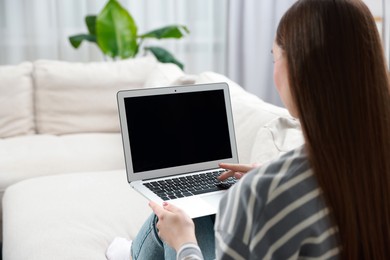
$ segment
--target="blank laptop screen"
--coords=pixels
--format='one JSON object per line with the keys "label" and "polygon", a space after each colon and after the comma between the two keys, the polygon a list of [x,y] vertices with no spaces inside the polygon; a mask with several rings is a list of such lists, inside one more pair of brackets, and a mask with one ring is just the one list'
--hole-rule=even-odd
{"label": "blank laptop screen", "polygon": [[135,173],[210,161],[232,158],[232,149],[230,143],[226,108],[223,89],[197,92],[179,93],[125,98],[124,102],[125,106],[133,169]]}

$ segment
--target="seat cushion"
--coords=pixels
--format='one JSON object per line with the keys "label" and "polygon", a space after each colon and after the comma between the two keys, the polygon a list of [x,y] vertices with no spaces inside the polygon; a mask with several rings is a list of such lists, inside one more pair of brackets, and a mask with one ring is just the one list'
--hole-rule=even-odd
{"label": "seat cushion", "polygon": [[0,180],[0,196],[5,188],[17,182],[30,178],[41,176],[77,172],[90,172],[112,170],[125,169],[122,143],[120,134],[109,134],[95,133],[93,134],[77,134],[60,136],[50,135],[38,135],[24,136],[4,139],[0,139]]}
{"label": "seat cushion", "polygon": [[[122,169],[125,167],[121,137],[119,133],[113,134],[93,133],[95,134],[77,134],[60,136],[48,135],[34,135],[0,139],[0,202],[5,189],[9,186],[20,181],[40,176],[53,175],[76,172],[91,172]],[[0,223],[2,217],[1,213],[2,209],[0,204]]]}
{"label": "seat cushion", "polygon": [[129,238],[134,238],[144,221],[152,213],[147,205],[148,201],[132,189],[127,182],[124,170],[114,171],[70,174],[35,178],[20,182],[10,187],[6,191],[3,202],[4,212],[3,259],[11,260],[28,259],[32,260],[57,259],[78,259],[93,260],[105,259],[105,251],[111,241],[117,236]]}

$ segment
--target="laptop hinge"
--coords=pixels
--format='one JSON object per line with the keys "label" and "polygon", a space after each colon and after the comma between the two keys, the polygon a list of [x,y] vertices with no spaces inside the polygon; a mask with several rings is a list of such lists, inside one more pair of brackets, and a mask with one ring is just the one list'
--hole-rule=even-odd
{"label": "laptop hinge", "polygon": [[192,174],[208,172],[219,170],[221,170],[221,168],[210,168],[212,169],[207,169],[200,171],[189,172],[185,173],[181,173],[167,176],[161,177],[157,177],[140,180],[143,181],[148,181],[152,180],[161,179],[171,178],[177,176]]}

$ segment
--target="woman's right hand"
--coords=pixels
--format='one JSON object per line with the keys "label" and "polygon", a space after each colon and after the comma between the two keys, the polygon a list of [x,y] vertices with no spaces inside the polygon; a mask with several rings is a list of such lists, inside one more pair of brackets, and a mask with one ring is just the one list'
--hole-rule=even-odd
{"label": "woman's right hand", "polygon": [[158,231],[158,235],[169,245],[176,250],[177,253],[183,244],[190,243],[197,244],[195,233],[195,228],[193,220],[183,211],[179,208],[173,205],[166,202],[161,206],[154,202],[150,200],[149,205],[152,209],[158,218],[158,222],[156,224]]}
{"label": "woman's right hand", "polygon": [[259,164],[233,164],[225,163],[221,163],[220,162],[219,167],[227,170],[227,171],[221,174],[218,178],[221,182],[222,181],[230,177],[234,177],[237,179],[243,178],[242,177],[243,175],[252,170],[260,166]]}

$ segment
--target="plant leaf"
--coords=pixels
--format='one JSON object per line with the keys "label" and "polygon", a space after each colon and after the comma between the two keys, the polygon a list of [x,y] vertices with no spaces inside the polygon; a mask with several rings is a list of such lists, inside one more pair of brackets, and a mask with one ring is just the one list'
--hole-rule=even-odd
{"label": "plant leaf", "polygon": [[96,20],[97,16],[95,15],[89,15],[85,17],[85,22],[87,26],[89,34],[94,35],[96,35]]}
{"label": "plant leaf", "polygon": [[157,29],[151,31],[141,35],[138,37],[143,39],[146,38],[155,38],[159,39],[166,38],[182,38],[185,34],[189,34],[189,31],[187,27],[182,25],[170,25],[172,26],[167,26]]}
{"label": "plant leaf", "polygon": [[73,47],[77,49],[80,45],[81,45],[82,41],[86,40],[87,41],[96,43],[96,37],[95,35],[85,34],[77,34],[79,35],[70,36],[69,39],[70,42]]}
{"label": "plant leaf", "polygon": [[157,59],[159,61],[163,63],[173,63],[180,67],[183,71],[184,67],[184,65],[176,59],[174,58],[172,54],[165,49],[160,47],[152,46],[154,47],[145,47],[145,50],[151,51],[153,54]]}
{"label": "plant leaf", "polygon": [[104,54],[114,58],[118,56],[122,58],[122,59],[132,57],[136,54],[138,48],[136,39],[137,33],[137,27],[131,15],[115,0],[109,0],[109,1],[97,17],[96,24],[96,33],[98,46]]}

